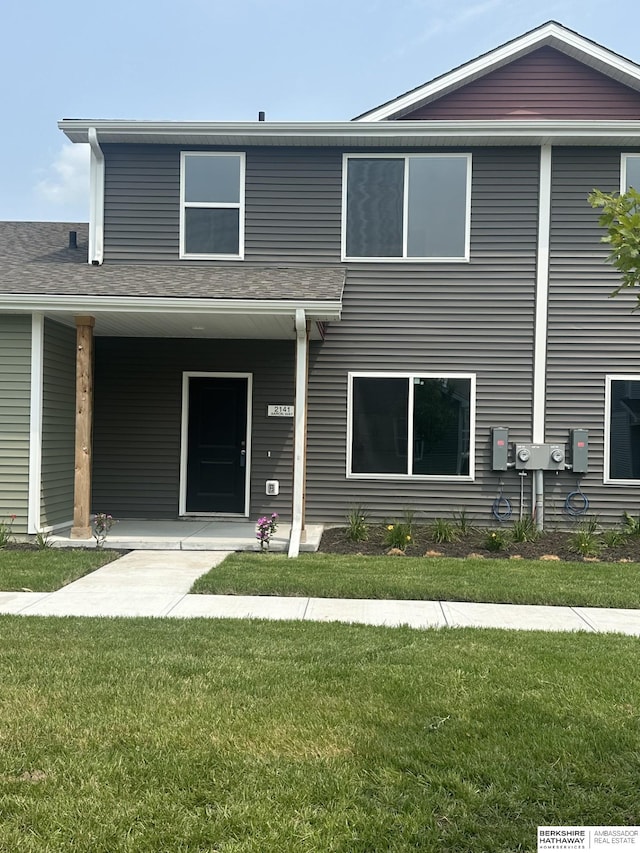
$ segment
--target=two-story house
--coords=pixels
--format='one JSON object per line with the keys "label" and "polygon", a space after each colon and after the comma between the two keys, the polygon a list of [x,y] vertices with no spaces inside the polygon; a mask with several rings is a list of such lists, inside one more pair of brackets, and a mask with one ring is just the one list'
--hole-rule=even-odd
{"label": "two-story house", "polygon": [[70,140],[91,146],[91,209],[89,225],[6,223],[0,227],[0,518],[15,512],[17,533],[71,524],[77,537],[89,536],[89,513],[98,509],[129,518],[251,517],[275,510],[292,523],[291,554],[297,553],[303,519],[339,524],[353,505],[366,505],[372,518],[391,518],[410,508],[422,519],[449,515],[463,507],[478,520],[504,516],[505,497],[513,507],[559,526],[588,507],[605,522],[617,522],[623,509],[638,512],[640,475],[640,322],[631,293],[608,299],[617,282],[588,193],[595,187],[610,191],[640,185],[640,66],[555,23],[548,23],[349,122],[161,122],[64,119],[59,126]]}

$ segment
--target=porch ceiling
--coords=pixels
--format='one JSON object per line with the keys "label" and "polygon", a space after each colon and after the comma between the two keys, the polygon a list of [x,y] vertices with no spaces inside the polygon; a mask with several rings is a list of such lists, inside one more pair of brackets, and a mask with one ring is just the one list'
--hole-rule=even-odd
{"label": "porch ceiling", "polygon": [[[94,334],[98,336],[174,338],[194,338],[274,340],[295,340],[295,315],[243,314],[222,314],[204,311],[183,313],[167,312],[148,312],[94,311],[95,323]],[[47,311],[44,316],[74,328],[76,312]],[[311,322],[310,339],[318,340],[322,336],[317,323]]]}

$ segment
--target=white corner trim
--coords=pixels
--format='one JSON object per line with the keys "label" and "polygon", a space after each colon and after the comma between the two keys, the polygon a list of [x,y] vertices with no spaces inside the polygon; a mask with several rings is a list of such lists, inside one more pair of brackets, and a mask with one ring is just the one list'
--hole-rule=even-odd
{"label": "white corner trim", "polygon": [[536,289],[535,310],[534,360],[532,428],[532,439],[534,443],[543,443],[545,434],[546,374],[548,329],[547,325],[549,273],[550,230],[551,208],[551,188],[552,146],[543,145],[540,152],[540,173]]}
{"label": "white corner trim", "polygon": [[88,263],[93,264],[102,264],[104,255],[104,198],[105,166],[104,155],[99,143],[96,127],[89,127],[87,133],[91,152],[90,163],[90,205],[89,228],[89,248]]}
{"label": "white corner trim", "polygon": [[41,518],[40,506],[41,498],[42,456],[43,389],[44,317],[39,313],[33,313],[32,318],[31,353],[30,398],[29,459],[27,533],[34,534],[40,530]]}
{"label": "white corner trim", "polygon": [[305,313],[303,309],[297,309],[295,318],[296,338],[296,365],[294,451],[293,486],[293,506],[291,530],[288,553],[288,558],[296,558],[299,554],[303,520],[305,475],[306,431],[307,380],[308,339]]}

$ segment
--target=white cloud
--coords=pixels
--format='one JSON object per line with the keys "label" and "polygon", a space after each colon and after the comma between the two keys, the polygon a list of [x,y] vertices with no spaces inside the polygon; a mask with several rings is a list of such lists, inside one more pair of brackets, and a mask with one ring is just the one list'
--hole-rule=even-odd
{"label": "white cloud", "polygon": [[37,195],[45,201],[59,206],[80,203],[87,203],[89,196],[89,144],[65,144],[47,170],[47,176],[38,182],[35,187]]}

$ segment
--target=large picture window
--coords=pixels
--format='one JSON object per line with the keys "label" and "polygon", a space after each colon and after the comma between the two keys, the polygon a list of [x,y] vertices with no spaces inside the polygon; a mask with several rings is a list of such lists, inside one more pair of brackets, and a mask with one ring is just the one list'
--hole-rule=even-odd
{"label": "large picture window", "polygon": [[606,393],[606,416],[605,439],[606,454],[605,465],[605,479],[609,481],[640,481],[640,376],[607,376]]}
{"label": "large picture window", "polygon": [[349,415],[350,429],[348,453],[348,474],[354,476],[376,476],[473,477],[475,401],[475,381],[472,375],[394,374],[352,374],[349,378]]}
{"label": "large picture window", "polygon": [[243,255],[244,213],[244,155],[239,153],[197,152],[183,152],[181,158],[181,220],[180,255],[184,258],[240,259]]}
{"label": "large picture window", "polygon": [[371,156],[347,155],[344,160],[343,217],[343,257],[351,259],[469,260],[471,154],[426,154],[422,155],[389,155]]}
{"label": "large picture window", "polygon": [[621,177],[621,192],[624,193],[631,187],[640,193],[640,154],[622,154]]}

